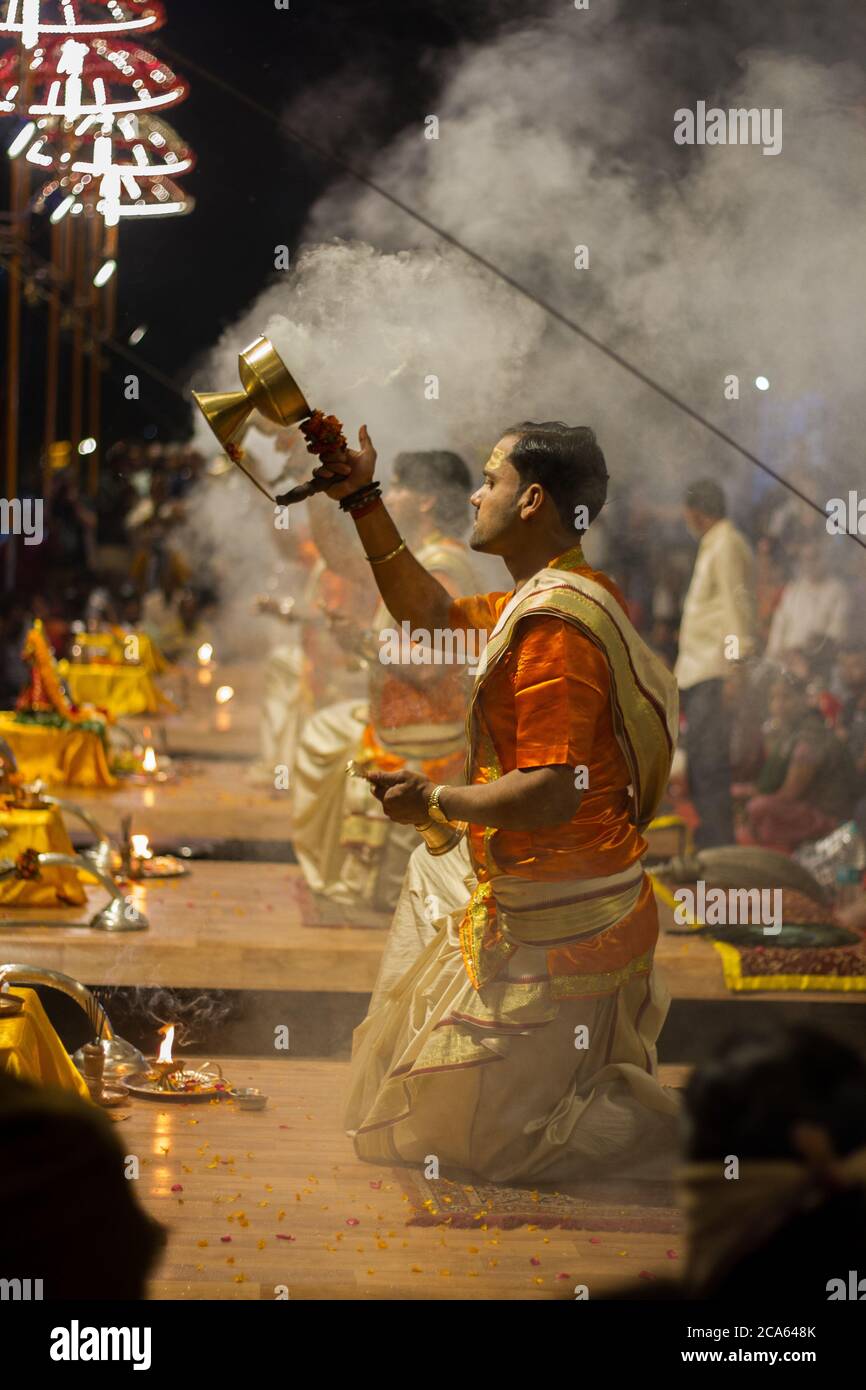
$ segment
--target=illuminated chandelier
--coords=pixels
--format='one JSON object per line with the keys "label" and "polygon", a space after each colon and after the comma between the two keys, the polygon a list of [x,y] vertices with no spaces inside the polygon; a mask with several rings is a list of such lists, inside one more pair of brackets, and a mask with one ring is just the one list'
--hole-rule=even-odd
{"label": "illuminated chandelier", "polygon": [[196,165],[193,151],[166,122],[145,112],[98,116],[83,116],[77,123],[46,117],[27,125],[10,147],[12,157],[22,155],[29,163],[53,175],[38,193],[34,211],[41,212],[53,204],[52,221],[58,221],[69,212],[78,213],[93,204],[109,225],[116,225],[121,217],[178,215],[191,211],[195,202],[173,182]]}
{"label": "illuminated chandelier", "polygon": [[34,49],[43,38],[78,35],[105,35],[110,33],[154,31],[165,24],[164,6],[156,0],[4,0],[0,0],[0,35],[8,34],[18,38],[25,49]]}
{"label": "illuminated chandelier", "polygon": [[35,47],[27,63],[17,49],[0,57],[0,113],[34,117],[59,116],[70,121],[82,116],[102,117],[126,112],[164,109],[186,99],[189,86],[164,63],[142,48],[124,46],[121,40],[58,38]]}

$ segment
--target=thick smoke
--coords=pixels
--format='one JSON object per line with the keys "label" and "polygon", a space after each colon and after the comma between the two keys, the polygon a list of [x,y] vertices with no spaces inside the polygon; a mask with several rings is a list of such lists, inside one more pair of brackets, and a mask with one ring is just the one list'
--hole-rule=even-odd
{"label": "thick smoke", "polygon": [[[849,61],[844,38],[810,6],[808,28],[789,25],[791,7],[780,2],[762,7],[753,48],[737,49],[737,25],[703,18],[688,27],[622,20],[611,5],[557,6],[458,54],[435,104],[439,139],[426,139],[424,124],[408,129],[366,166],[371,177],[563,311],[760,455],[783,476],[808,469],[809,491],[822,506],[861,476],[860,443],[866,424],[860,349],[866,305],[862,248],[866,186],[855,174],[866,156],[863,71]],[[262,332],[272,337],[314,404],[341,415],[351,436],[366,422],[385,462],[399,449],[438,445],[460,449],[475,469],[503,428],[518,419],[559,418],[595,426],[613,474],[610,518],[635,487],[673,506],[685,481],[709,474],[723,476],[736,512],[743,518],[768,484],[759,471],[510,288],[370,190],[347,178],[336,181],[311,214],[301,253],[229,332],[198,375],[197,386],[229,388],[237,379],[237,349]],[[710,106],[782,109],[783,145],[775,157],[755,145],[676,146],[674,112],[700,101]],[[261,528],[269,525],[268,504],[251,492],[240,517],[236,500],[249,485],[241,479],[210,497],[207,510],[242,586],[261,573]],[[725,377],[739,376],[740,400],[725,400]],[[578,245],[589,248],[588,269],[573,266]],[[765,394],[753,385],[760,374],[770,380]]]}

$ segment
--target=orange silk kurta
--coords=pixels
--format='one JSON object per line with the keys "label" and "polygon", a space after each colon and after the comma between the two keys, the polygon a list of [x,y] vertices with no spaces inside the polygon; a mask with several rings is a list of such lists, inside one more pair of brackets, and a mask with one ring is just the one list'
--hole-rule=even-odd
{"label": "orange silk kurta", "polygon": [[[510,646],[486,680],[476,707],[493,747],[500,774],[543,766],[587,767],[587,785],[578,813],[567,823],[531,832],[500,830],[490,833],[478,826],[469,827],[474,863],[520,877],[550,880],[607,876],[628,868],[643,855],[647,844],[629,818],[629,770],[614,733],[610,701],[610,676],[604,655],[571,623],[551,616],[536,615],[519,622]],[[455,601],[450,614],[451,625],[491,631],[514,592],[476,596]],[[472,784],[493,780],[493,759],[485,755],[482,738],[470,776]],[[624,600],[610,578],[586,566],[568,566],[605,586],[625,609]]]}

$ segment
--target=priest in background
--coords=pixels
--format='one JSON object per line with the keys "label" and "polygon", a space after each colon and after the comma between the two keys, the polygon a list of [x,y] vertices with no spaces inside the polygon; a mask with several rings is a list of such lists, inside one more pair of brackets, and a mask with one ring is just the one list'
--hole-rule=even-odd
{"label": "priest in background", "polygon": [[[371,619],[357,610],[333,614],[332,628],[348,654],[363,662],[367,671],[368,699],[340,701],[311,715],[303,729],[291,781],[293,844],[308,883],[322,901],[347,909],[390,911],[397,901],[409,857],[418,842],[414,829],[392,822],[369,793],[367,784],[345,776],[349,759],[365,772],[410,769],[431,780],[459,780],[462,773],[465,717],[469,685],[466,662],[436,661],[437,651],[412,646],[394,626],[383,603],[378,603]],[[469,519],[470,474],[462,458],[449,451],[403,452],[396,457],[387,502],[421,561],[451,596],[466,594],[476,586],[466,543],[460,539]],[[353,580],[355,591],[376,596],[376,588],[363,557],[359,565],[353,537],[341,527],[327,499],[318,498],[310,505],[313,534],[326,563]]]}

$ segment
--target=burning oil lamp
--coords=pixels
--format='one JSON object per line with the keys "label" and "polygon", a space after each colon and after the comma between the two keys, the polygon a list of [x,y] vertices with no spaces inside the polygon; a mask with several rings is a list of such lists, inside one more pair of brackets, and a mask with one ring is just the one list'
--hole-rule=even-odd
{"label": "burning oil lamp", "polygon": [[131,838],[130,871],[132,877],[137,878],[141,876],[142,868],[144,862],[153,858],[148,836],[143,834],[133,834]]}
{"label": "burning oil lamp", "polygon": [[124,876],[134,882],[139,883],[157,879],[168,879],[186,876],[189,872],[189,867],[173,854],[155,854],[150,845],[149,837],[145,834],[131,834],[131,817],[127,817],[121,822],[124,838],[121,856]]}
{"label": "burning oil lamp", "polygon": [[[159,759],[154,747],[148,743],[141,755],[141,770],[131,776],[130,780],[135,784],[149,786],[156,784],[164,784],[175,777],[170,767],[171,759],[164,755]],[[147,793],[145,793],[145,804],[153,805],[147,799]],[[147,738],[148,731],[144,731]]]}
{"label": "burning oil lamp", "polygon": [[155,1074],[154,1079],[159,1089],[169,1089],[168,1078],[183,1070],[183,1063],[173,1059],[172,1052],[176,1029],[174,1024],[164,1026],[159,1030],[162,1038],[157,1058],[151,1064],[150,1070]]}
{"label": "burning oil lamp", "polygon": [[128,1091],[133,1095],[150,1099],[199,1101],[233,1097],[235,1093],[225,1079],[219,1063],[207,1062],[196,1068],[188,1067],[181,1061],[175,1059],[171,1056],[177,1027],[172,1024],[159,1029],[163,1039],[156,1058],[148,1061],[147,1069],[130,1076],[126,1082]]}
{"label": "burning oil lamp", "polygon": [[197,677],[199,684],[206,686],[210,684],[213,678],[214,650],[213,645],[209,643],[203,643],[197,651],[198,670]]}
{"label": "burning oil lamp", "polygon": [[215,727],[218,732],[229,732],[232,726],[231,713],[227,707],[234,697],[235,691],[231,686],[220,686],[216,693],[215,697],[218,707],[215,719]]}

